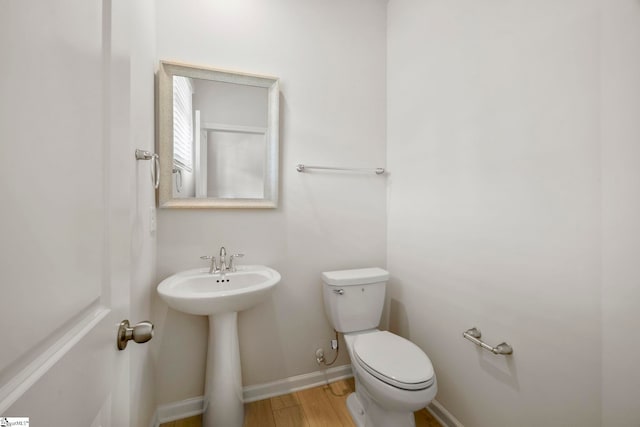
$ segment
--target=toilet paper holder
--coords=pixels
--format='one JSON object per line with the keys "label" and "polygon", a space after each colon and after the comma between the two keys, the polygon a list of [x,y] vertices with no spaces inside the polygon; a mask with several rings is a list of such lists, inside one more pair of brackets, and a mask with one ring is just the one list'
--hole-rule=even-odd
{"label": "toilet paper holder", "polygon": [[480,330],[475,327],[469,329],[463,333],[463,337],[484,349],[489,351],[497,355],[513,355],[513,347],[505,342],[503,342],[494,347],[487,344],[481,340],[482,335]]}

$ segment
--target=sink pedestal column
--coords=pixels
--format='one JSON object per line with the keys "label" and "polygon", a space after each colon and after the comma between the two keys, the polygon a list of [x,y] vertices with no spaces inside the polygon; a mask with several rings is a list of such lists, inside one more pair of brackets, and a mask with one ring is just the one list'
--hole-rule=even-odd
{"label": "sink pedestal column", "polygon": [[215,314],[209,316],[209,330],[205,387],[205,400],[204,427],[242,427],[244,418],[244,408],[241,371],[237,327],[237,312]]}

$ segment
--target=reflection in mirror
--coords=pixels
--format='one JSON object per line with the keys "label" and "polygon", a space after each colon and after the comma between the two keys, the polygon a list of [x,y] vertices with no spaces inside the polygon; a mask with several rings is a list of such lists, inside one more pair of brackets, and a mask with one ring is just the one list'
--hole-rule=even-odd
{"label": "reflection in mirror", "polygon": [[[159,126],[161,167],[163,171],[160,193],[160,207],[277,207],[278,105],[278,88],[277,79],[188,66],[163,62],[159,74]],[[168,93],[171,98],[171,103],[165,98]]]}
{"label": "reflection in mirror", "polygon": [[266,88],[240,85],[231,83],[189,78],[182,76],[173,76],[173,122],[174,130],[173,161],[178,173],[173,185],[173,198],[199,198],[262,199],[265,195],[265,168],[268,92]]}

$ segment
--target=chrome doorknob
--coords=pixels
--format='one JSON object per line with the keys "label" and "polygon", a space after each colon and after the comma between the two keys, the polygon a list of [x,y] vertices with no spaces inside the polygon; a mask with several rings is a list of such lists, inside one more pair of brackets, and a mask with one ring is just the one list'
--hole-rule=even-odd
{"label": "chrome doorknob", "polygon": [[154,330],[154,325],[149,321],[142,321],[131,327],[128,320],[123,320],[119,326],[117,336],[117,345],[119,350],[123,350],[126,348],[128,341],[132,340],[138,343],[144,343],[152,339]]}

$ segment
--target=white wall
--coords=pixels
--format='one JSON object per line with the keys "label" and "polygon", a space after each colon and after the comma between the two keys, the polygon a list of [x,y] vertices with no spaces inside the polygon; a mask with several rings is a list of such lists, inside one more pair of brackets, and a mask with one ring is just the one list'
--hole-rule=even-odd
{"label": "white wall", "polygon": [[[174,0],[158,1],[158,57],[282,77],[282,205],[274,211],[159,211],[158,280],[176,271],[200,265],[198,255],[216,253],[220,245],[248,253],[245,262],[273,265],[284,277],[272,300],[241,315],[240,333],[245,384],[256,384],[316,370],[312,350],[331,336],[322,311],[319,271],[385,263],[384,183],[375,177],[295,173],[297,162],[371,166],[384,164],[385,104],[387,108],[389,185],[387,265],[392,274],[388,312],[390,328],[420,345],[432,357],[439,380],[438,400],[467,426],[510,425],[636,426],[640,421],[636,406],[640,383],[636,367],[640,349],[634,340],[640,272],[637,266],[639,223],[638,153],[640,98],[640,6],[636,0],[473,2],[390,0],[388,6],[387,68],[388,104],[385,100],[385,7],[384,3],[302,3],[281,0],[268,5],[248,0],[226,4],[222,2],[186,6]],[[158,401],[164,403],[202,394],[206,335],[206,319],[179,314],[156,300],[153,316],[160,328],[154,343]],[[512,358],[493,357],[460,337],[471,326],[478,326],[491,345],[506,339],[516,350]]]}
{"label": "white wall", "polygon": [[[295,170],[296,163],[364,167],[385,166],[385,36],[386,2],[365,0],[313,2],[279,0],[266,3],[254,0],[197,2],[157,1],[158,58],[277,76],[281,78],[281,201],[275,210],[160,210],[158,216],[158,280],[180,270],[202,266],[199,255],[216,254],[222,244],[231,252],[245,252],[244,264],[267,264],[282,273],[282,280],[270,300],[239,315],[239,333],[244,384],[252,385],[318,370],[313,352],[318,345],[326,348],[333,334],[323,313],[320,273],[325,270],[385,265],[386,178],[374,175],[318,173],[299,174]],[[174,312],[156,298],[154,317],[158,322],[158,335],[154,350],[159,404],[202,395],[206,346],[207,319]],[[335,366],[349,363],[344,353]]]}
{"label": "white wall", "polygon": [[[600,69],[600,5],[595,0],[511,1],[444,1],[390,0],[388,10],[388,165],[391,173],[388,220],[388,268],[392,275],[390,290],[390,328],[413,340],[429,354],[439,379],[438,400],[467,427],[562,425],[598,426],[601,420],[601,219]],[[480,350],[461,337],[463,331],[476,325],[491,345],[506,339],[515,348],[512,358],[498,357]]]}
{"label": "white wall", "polygon": [[640,371],[636,368],[640,357],[640,345],[636,339],[639,315],[638,304],[640,300],[640,266],[637,261],[640,247],[640,120],[640,3],[635,0],[603,0],[601,72],[602,90],[602,127],[603,253],[603,361],[602,426],[640,426],[640,412],[637,407],[640,394]]}

